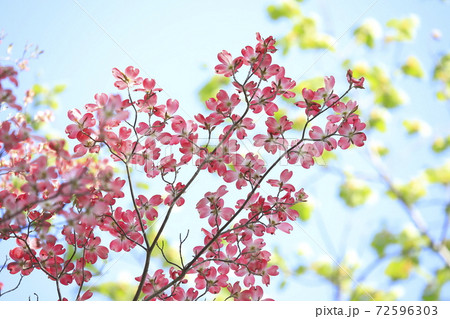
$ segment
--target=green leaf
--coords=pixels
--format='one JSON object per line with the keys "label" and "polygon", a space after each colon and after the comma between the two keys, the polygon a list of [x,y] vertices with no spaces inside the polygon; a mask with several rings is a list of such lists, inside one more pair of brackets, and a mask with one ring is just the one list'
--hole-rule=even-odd
{"label": "green leaf", "polygon": [[373,152],[379,156],[381,157],[385,156],[389,153],[389,149],[383,145],[379,143],[376,143],[372,142],[370,146],[372,152]]}
{"label": "green leaf", "polygon": [[227,168],[233,171],[236,171],[236,169],[234,165],[232,164],[234,163],[230,163],[228,164],[224,164],[228,167]]}
{"label": "green leaf", "polygon": [[450,281],[450,269],[448,268],[444,268],[437,270],[437,271],[431,282],[428,283],[422,295],[422,299],[426,301],[435,301],[440,300],[440,296],[442,288],[446,283]]}
{"label": "green leaf", "polygon": [[299,265],[295,271],[296,276],[297,275],[301,275],[305,273],[308,269],[306,266],[302,265],[300,265],[300,267]]}
{"label": "green leaf", "polygon": [[436,94],[437,99],[440,101],[445,101],[447,98],[447,96],[444,91],[438,91]]}
{"label": "green leaf", "polygon": [[[99,265],[95,265],[90,263],[86,263],[86,269],[90,271],[93,275],[97,275],[100,274],[100,271],[98,267],[97,266]],[[80,256],[81,258],[81,255]]]}
{"label": "green leaf", "polygon": [[53,109],[57,109],[59,106],[57,95],[61,93],[65,90],[66,86],[63,84],[55,85],[51,90],[44,86],[39,84],[36,84],[31,88],[35,95],[34,98],[34,102],[36,106],[42,105],[47,106]]}
{"label": "green leaf", "polygon": [[376,95],[375,102],[380,104],[387,108],[394,108],[404,103],[404,99],[396,89],[391,86],[390,86],[388,87],[387,87],[383,90],[379,91]]}
{"label": "green leaf", "polygon": [[390,262],[385,270],[385,274],[395,281],[399,280],[403,280],[408,278],[415,265],[415,263],[409,258],[395,258]]}
{"label": "green leaf", "polygon": [[25,180],[22,178],[15,177],[13,176],[11,180],[12,186],[13,184],[14,189],[19,190],[25,183],[26,185],[26,180]]}
{"label": "green leaf", "polygon": [[385,250],[387,246],[397,243],[397,240],[395,236],[391,232],[386,229],[384,229],[379,232],[375,234],[371,243],[371,247],[376,251],[379,257],[383,257],[385,254]]}
{"label": "green leaf", "polygon": [[59,103],[54,99],[48,99],[42,104],[45,104],[51,107],[51,108],[56,110],[59,106]]}
{"label": "green leaf", "polygon": [[426,176],[428,180],[430,183],[439,184],[446,186],[450,184],[450,161],[447,161],[443,166],[435,168],[430,168],[425,171]]}
{"label": "green leaf", "polygon": [[36,94],[34,95],[45,94],[49,93],[48,92],[48,89],[44,87],[43,86],[38,84],[34,84],[32,87],[32,91]]}
{"label": "green leaf", "polygon": [[[157,243],[159,248],[155,249],[153,256],[161,260],[164,267],[172,265],[167,261],[174,263],[180,264],[180,257],[178,249],[176,247],[178,246],[171,246],[167,239],[161,236],[160,236]],[[156,227],[151,227],[149,232],[147,234],[147,239],[152,243],[157,234],[157,230]],[[163,254],[161,251],[162,248]],[[163,255],[164,252],[164,257]]]}
{"label": "green leaf", "polygon": [[302,112],[299,116],[294,119],[293,120],[293,124],[292,129],[302,132],[306,124],[307,120],[307,119],[306,115]]}
{"label": "green leaf", "polygon": [[432,150],[437,153],[440,153],[444,151],[450,147],[450,135],[445,138],[441,137],[438,137],[434,142],[432,146]]}
{"label": "green leaf", "polygon": [[393,19],[389,20],[386,24],[387,26],[395,31],[394,33],[387,36],[385,40],[388,42],[396,41],[400,42],[409,41],[413,40],[416,34],[417,29],[419,25],[420,21],[419,17],[415,15],[408,16],[410,17],[399,19]]}
{"label": "green leaf", "polygon": [[450,268],[446,267],[448,268],[443,268],[438,270],[436,274],[436,278],[439,284],[442,285],[443,285],[449,281],[450,281]]}
{"label": "green leaf", "polygon": [[55,94],[59,94],[63,92],[66,88],[66,85],[64,84],[58,84],[60,85],[55,85],[53,89],[53,93]]}
{"label": "green leaf", "polygon": [[340,190],[339,195],[345,202],[349,207],[354,207],[362,205],[367,201],[370,196],[372,192],[370,187],[363,181],[355,178],[354,177],[350,177],[340,186]]}
{"label": "green leaf", "polygon": [[374,48],[375,44],[375,40],[381,36],[381,26],[377,20],[373,19],[367,19],[362,25],[355,29],[354,33],[355,39],[357,43],[366,45],[370,48]]}
{"label": "green leaf", "polygon": [[443,56],[440,59],[435,67],[433,76],[435,80],[440,80],[444,82],[449,82],[450,80],[450,53],[448,53]]}
{"label": "green leaf", "polygon": [[287,111],[285,109],[279,108],[278,111],[277,110],[274,114],[274,118],[278,121],[276,122],[279,122],[280,118],[286,115],[287,115]]}
{"label": "green leaf", "polygon": [[368,125],[369,125],[369,129],[375,129],[381,132],[385,132],[387,127],[386,123],[390,116],[389,112],[384,109],[377,107],[372,110],[369,116]]}
{"label": "green leaf", "polygon": [[363,77],[361,76],[367,77],[370,75],[371,69],[369,65],[365,62],[358,62],[353,65],[350,64],[351,60],[347,60],[343,65],[344,68],[347,69],[352,69],[354,77],[356,78]]}
{"label": "green leaf", "polygon": [[139,188],[144,190],[148,190],[150,188],[148,184],[143,182],[137,182],[136,185]]}
{"label": "green leaf", "polygon": [[334,281],[335,274],[335,270],[329,261],[315,261],[311,266],[312,269],[319,275],[329,280],[330,281]]}
{"label": "green leaf", "polygon": [[365,69],[361,68],[358,73],[354,72],[355,76],[365,76],[375,97],[375,102],[387,108],[393,108],[397,107],[405,102],[404,93],[402,93],[393,86],[389,76],[381,67],[375,66],[373,68]]}
{"label": "green leaf", "polygon": [[328,164],[331,160],[335,160],[338,158],[335,152],[324,150],[321,156],[320,157],[316,157],[315,160],[316,164],[322,166],[327,166]]}
{"label": "green leaf", "polygon": [[410,56],[405,63],[401,68],[404,74],[414,77],[419,78],[423,78],[424,74],[424,71],[421,65],[419,60],[414,56]]}
{"label": "green leaf", "polygon": [[284,1],[279,5],[270,5],[267,9],[268,12],[271,19],[276,20],[282,18],[288,18],[290,19],[296,17],[301,16],[301,13],[300,8],[295,2],[289,1]]}
{"label": "green leaf", "polygon": [[345,256],[344,260],[340,264],[339,266],[335,266],[331,261],[327,260],[321,260],[311,263],[311,269],[321,276],[329,281],[333,284],[338,286],[344,289],[348,289],[349,284],[352,282],[351,277],[357,267],[348,263],[348,256]]}
{"label": "green leaf", "polygon": [[409,256],[412,260],[416,260],[417,255],[419,254],[423,247],[427,245],[429,241],[427,237],[420,234],[416,228],[412,227],[407,227],[402,230],[398,236],[397,240],[399,244],[402,248],[402,254],[405,256]]}
{"label": "green leaf", "polygon": [[326,34],[319,32],[317,26],[317,22],[314,18],[310,17],[304,17],[294,25],[293,30],[296,37],[297,42],[300,48],[305,49],[329,49],[332,51],[336,50],[332,46],[334,39],[331,35]]}
{"label": "green leaf", "polygon": [[429,125],[425,122],[421,120],[415,119],[412,119],[408,120],[404,120],[402,124],[406,129],[408,134],[410,135],[418,133],[420,133],[424,135],[428,135],[430,133],[431,129]]}
{"label": "green leaf", "polygon": [[422,295],[422,300],[427,301],[435,301],[439,300],[442,287],[435,282],[431,282],[433,283],[428,283],[425,288]]}
{"label": "green leaf", "polygon": [[[272,19],[277,19],[283,17],[289,18],[294,24],[290,32],[287,33],[284,37],[277,41],[277,45],[283,50],[283,54],[285,54],[293,47],[299,47],[302,49],[329,49],[331,52],[335,50],[333,46],[334,42],[334,38],[330,35],[319,31],[316,19],[312,17],[305,16],[295,10],[289,9],[288,11],[289,5],[285,6],[270,6],[268,10]],[[294,6],[298,7],[299,6],[294,3]],[[292,4],[294,2],[288,1]]]}
{"label": "green leaf", "polygon": [[114,301],[124,301],[131,300],[135,293],[138,285],[131,285],[127,283],[123,282],[109,282],[88,288],[94,292],[98,292]]}
{"label": "green leaf", "polygon": [[388,196],[394,199],[400,198],[408,205],[414,204],[416,202],[427,194],[426,187],[426,181],[423,177],[418,177],[413,179],[409,182],[403,185],[397,184],[393,186],[394,190],[387,191]]}
{"label": "green leaf", "polygon": [[388,291],[378,290],[374,288],[364,285],[359,284],[352,292],[350,298],[351,301],[395,301],[398,297],[396,293],[392,291]]}
{"label": "green leaf", "polygon": [[434,77],[434,79],[442,82],[443,86],[442,90],[437,93],[437,96],[439,100],[445,100],[450,99],[450,53],[445,54],[447,55],[442,56],[436,65],[434,69],[433,79]]}
{"label": "green leaf", "polygon": [[223,301],[228,297],[230,296],[230,292],[229,291],[226,287],[222,287],[219,293],[214,295],[214,301]]}
{"label": "green leaf", "polygon": [[222,88],[230,82],[230,78],[217,75],[214,75],[208,83],[207,82],[199,92],[199,97],[202,102],[204,102],[211,98],[216,96],[216,95],[220,90]]}
{"label": "green leaf", "polygon": [[299,216],[299,218],[303,221],[308,221],[310,218],[312,214],[313,208],[314,210],[314,205],[310,202],[300,202],[295,204],[290,208],[298,212]]}

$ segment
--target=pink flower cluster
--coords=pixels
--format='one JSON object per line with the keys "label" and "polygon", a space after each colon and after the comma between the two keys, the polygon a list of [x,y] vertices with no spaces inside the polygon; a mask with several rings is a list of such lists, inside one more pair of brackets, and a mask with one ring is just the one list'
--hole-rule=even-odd
{"label": "pink flower cluster", "polygon": [[[2,239],[15,239],[18,246],[10,251],[11,261],[7,267],[11,274],[29,275],[34,269],[40,270],[59,285],[76,284],[79,288],[75,300],[85,300],[93,295],[89,291],[81,295],[83,285],[94,276],[86,266],[109,258],[111,252],[130,251],[137,247],[145,256],[142,274],[136,277],[138,286],[134,299],[155,300],[197,300],[208,294],[214,295],[226,290],[233,300],[263,300],[263,290],[278,273],[278,266],[270,264],[271,255],[263,236],[276,234],[278,230],[290,234],[298,214],[291,206],[307,199],[306,192],[292,183],[293,171],[285,168],[275,179],[268,176],[282,159],[309,169],[325,150],[346,149],[351,145],[362,146],[367,138],[362,131],[365,127],[356,113],[357,102],[342,102],[342,98],[353,88],[362,88],[364,79],[354,79],[350,70],[347,75],[349,88],[341,97],[334,93],[335,78],[325,76],[324,87],[316,91],[304,89],[301,100],[294,105],[305,110],[307,121],[297,138],[289,141],[286,136],[292,133],[293,124],[286,115],[278,119],[274,115],[278,111],[277,98],[294,98],[295,81],[285,75],[285,68],[273,62],[272,54],[276,52],[275,41],[272,37],[264,39],[258,33],[256,46],[246,46],[236,58],[225,50],[218,54],[220,64],[215,67],[216,73],[233,79],[234,92],[220,91],[205,103],[210,114],[197,114],[190,120],[176,114],[181,105],[174,98],[162,102],[154,79],[139,77],[140,71],[131,66],[122,71],[113,68],[114,85],[127,93],[125,98],[115,94],[95,94],[94,103],[86,104],[85,111],[74,109],[67,112],[70,123],[66,128],[67,137],[75,142],[73,153],[67,151],[63,140],[39,140],[29,134],[31,128],[27,122],[14,119],[0,123],[0,139],[2,150],[7,156],[3,160],[1,182],[4,190],[0,191],[0,235]],[[224,184],[205,193],[198,201],[195,208],[205,225],[201,227],[203,243],[194,247],[190,259],[183,258],[181,237],[178,258],[167,256],[160,244],[166,225],[177,221],[172,213],[175,206],[183,207],[191,184],[204,172],[216,175]],[[133,170],[141,167],[144,177],[164,185],[141,194],[134,189]],[[272,155],[279,154],[271,164],[254,152],[241,150],[241,142],[245,139],[252,141],[254,146],[263,148]],[[149,266],[157,248],[169,266],[150,273]],[[117,177],[107,159],[101,156],[104,152],[125,168],[126,178]],[[265,132],[258,131],[251,115],[260,113],[265,117]],[[324,127],[309,124],[328,110],[330,114]],[[257,191],[264,181],[273,187],[273,194],[265,196]],[[243,195],[233,201],[227,195],[230,189],[237,189]],[[0,79],[10,79],[14,84],[15,72],[0,72]],[[148,234],[158,218],[163,219],[156,233]],[[128,197],[129,208],[119,205],[117,199]],[[65,300],[58,287],[58,299]]]}
{"label": "pink flower cluster", "polygon": [[[62,285],[68,285],[74,282],[80,287],[93,276],[86,268],[86,264],[94,264],[100,259],[108,259],[109,249],[101,244],[101,238],[95,235],[94,230],[103,224],[102,220],[116,200],[124,196],[120,189],[125,183],[117,178],[113,180],[113,170],[104,159],[99,161],[89,158],[77,160],[66,150],[66,141],[62,139],[58,140],[48,140],[36,134],[26,116],[22,112],[0,123],[0,159],[1,163],[0,174],[0,240],[15,239],[16,245],[9,253],[10,261],[5,268],[12,274],[30,275],[35,269],[42,271],[52,280]],[[17,85],[17,72],[11,67],[0,67],[0,81],[8,80]],[[86,293],[80,296],[81,287],[76,299],[88,298],[92,293]],[[7,100],[5,105],[21,111],[21,106],[9,104]],[[39,121],[49,121],[52,116],[46,116]],[[68,249],[71,245],[73,253],[69,254]],[[31,102],[28,93],[25,101]],[[59,294],[58,299],[64,299]]]}
{"label": "pink flower cluster", "polygon": [[12,83],[17,87],[18,85],[17,75],[18,75],[17,71],[11,66],[0,66],[0,105],[6,104],[7,106],[15,109],[19,111],[23,108],[16,103],[16,97],[13,93],[12,89],[8,89],[3,87],[2,83],[5,79]]}

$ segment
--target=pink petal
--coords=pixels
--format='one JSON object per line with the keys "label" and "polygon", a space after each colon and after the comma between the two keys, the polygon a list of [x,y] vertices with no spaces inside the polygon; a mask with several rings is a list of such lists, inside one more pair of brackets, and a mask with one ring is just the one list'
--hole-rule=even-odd
{"label": "pink petal", "polygon": [[285,183],[292,177],[293,173],[294,172],[287,170],[289,169],[286,169],[281,173],[280,178],[283,183]]}

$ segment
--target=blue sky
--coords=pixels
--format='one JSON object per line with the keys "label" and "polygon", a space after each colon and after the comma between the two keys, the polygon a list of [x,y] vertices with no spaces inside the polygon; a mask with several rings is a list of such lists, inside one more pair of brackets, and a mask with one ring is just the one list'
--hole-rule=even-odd
{"label": "blue sky", "polygon": [[[265,8],[278,1],[245,1],[233,0],[224,2],[210,1],[55,1],[31,2],[7,1],[0,13],[0,28],[8,33],[1,50],[10,42],[14,43],[14,54],[19,55],[25,43],[35,43],[46,52],[36,60],[30,62],[31,70],[20,75],[21,87],[26,88],[37,82],[50,86],[62,83],[67,84],[67,89],[60,97],[61,106],[56,113],[57,122],[51,129],[52,133],[64,136],[64,128],[68,123],[65,113],[74,106],[80,109],[87,103],[91,103],[97,92],[115,93],[111,71],[113,67],[124,68],[130,64],[140,68],[143,76],[154,78],[164,90],[162,99],[175,98],[180,101],[181,114],[191,116],[204,110],[197,94],[199,90],[213,74],[217,53],[224,49],[236,55],[244,45],[254,45],[256,31],[265,36],[281,37],[290,27],[286,21],[270,21]],[[421,58],[425,69],[429,70],[437,56],[450,47],[450,27],[447,22],[450,11],[449,5],[436,0],[409,1],[406,8],[404,0],[354,1],[305,1],[304,12],[318,15],[323,29],[337,39],[335,55],[324,51],[296,52],[284,58],[280,53],[276,58],[277,62],[285,65],[289,76],[298,81],[315,76],[335,75],[338,83],[343,82],[345,74],[339,63],[341,57],[350,56],[355,60],[368,58],[372,63],[402,64],[401,58],[413,51]],[[326,186],[339,182],[339,178],[331,174],[323,179],[318,170],[304,174],[300,181],[305,181],[313,192],[328,200],[324,202],[315,197],[318,216],[302,228],[295,226],[292,236],[279,236],[275,241],[289,261],[295,264],[298,257],[294,252],[306,242],[311,248],[313,256],[325,255],[322,250],[333,250],[323,237],[324,223],[333,240],[340,241],[347,230],[348,222],[353,225],[348,241],[351,249],[356,251],[365,260],[373,258],[371,252],[361,250],[367,242],[364,235],[375,230],[374,223],[379,224],[381,215],[391,227],[401,229],[407,222],[403,216],[394,216],[389,212],[400,210],[394,203],[373,201],[364,211],[348,212],[336,196],[336,188]],[[435,133],[448,132],[448,112],[443,117],[435,116],[443,107],[433,99],[435,86],[424,88],[420,82],[399,77],[398,81],[410,96],[410,102],[392,115],[392,146],[398,151],[390,159],[389,164],[401,178],[408,178],[410,172],[424,167],[433,158],[423,152],[417,152],[417,145],[409,145],[400,125],[406,107],[412,116],[431,122]],[[421,21],[416,43],[387,48],[383,54],[371,55],[353,43],[352,29],[369,17],[374,17],[383,25],[388,19],[408,16],[412,13],[420,14]],[[296,300],[333,298],[329,288],[313,278],[307,278],[303,283],[300,279],[291,283],[281,292],[273,290],[268,293],[279,299]],[[9,295],[4,298],[18,299],[35,291],[36,283],[43,284],[47,282],[41,275],[24,281],[22,294]],[[352,150],[346,156],[356,169],[365,159],[365,151]],[[417,298],[418,282],[413,279],[405,291],[405,299]],[[139,271],[139,266],[122,264],[122,276],[135,276]],[[440,29],[443,35],[439,43],[433,42],[430,36],[432,29]],[[54,299],[53,290],[39,292],[42,299]],[[0,257],[8,252],[3,242],[0,246]],[[0,281],[13,284],[8,277],[1,273]],[[362,91],[353,96],[369,102]],[[111,271],[108,278],[115,279],[118,273]],[[199,185],[194,191],[204,191]],[[119,266],[125,260],[117,258]],[[320,181],[311,184],[319,175]],[[445,295],[450,299],[450,288]]]}

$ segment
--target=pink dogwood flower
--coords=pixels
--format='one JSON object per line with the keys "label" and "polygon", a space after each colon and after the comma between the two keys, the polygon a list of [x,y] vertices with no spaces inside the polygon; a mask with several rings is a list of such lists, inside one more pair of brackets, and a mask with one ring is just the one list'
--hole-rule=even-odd
{"label": "pink dogwood flower", "polygon": [[113,68],[112,72],[113,76],[118,80],[113,84],[120,90],[121,90],[141,84],[143,80],[141,77],[138,77],[139,71],[140,73],[139,69],[129,66],[124,70],[126,71],[122,72],[116,68]]}
{"label": "pink dogwood flower", "polygon": [[351,122],[353,123],[345,122],[343,123],[338,132],[343,136],[339,140],[338,145],[343,149],[347,149],[351,143],[359,147],[363,146],[366,139],[366,135],[362,131],[366,126],[366,124],[361,122],[359,119],[356,119]]}
{"label": "pink dogwood flower", "polygon": [[243,59],[244,58],[240,57],[233,59],[230,53],[229,53],[225,50],[223,50],[223,51],[219,53],[217,57],[221,63],[215,67],[215,70],[217,74],[222,74],[226,77],[229,77],[236,73],[239,68],[243,65]]}

